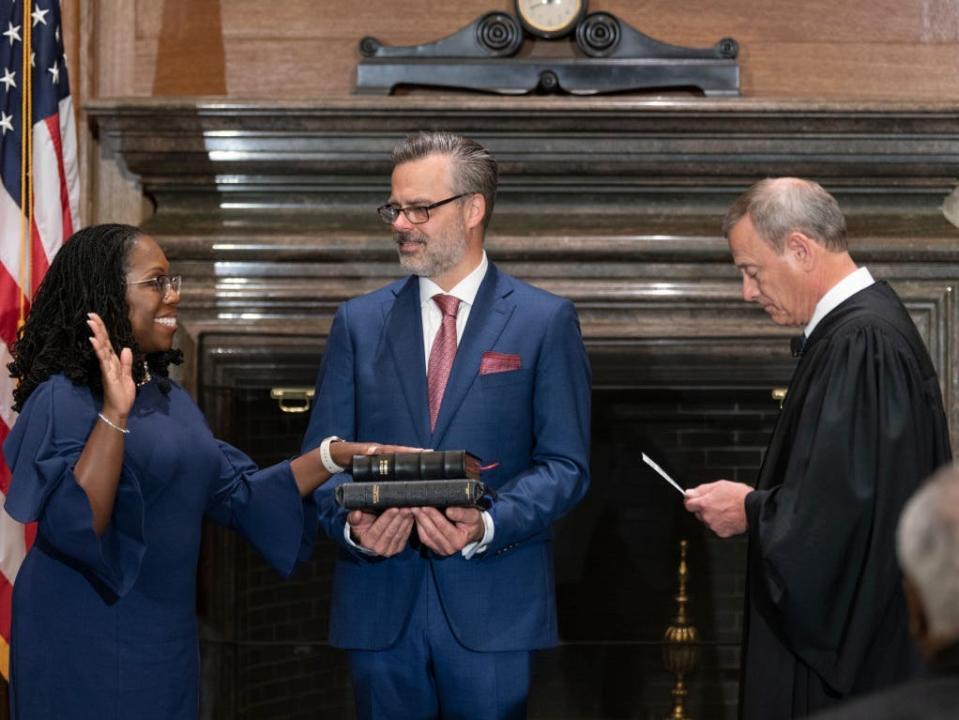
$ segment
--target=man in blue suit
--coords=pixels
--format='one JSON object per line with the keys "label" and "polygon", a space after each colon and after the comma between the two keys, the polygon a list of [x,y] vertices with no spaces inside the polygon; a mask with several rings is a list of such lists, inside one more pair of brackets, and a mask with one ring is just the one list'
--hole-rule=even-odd
{"label": "man in blue suit", "polygon": [[377,212],[392,228],[401,263],[413,275],[343,304],[336,314],[317,381],[315,403],[303,448],[365,436],[415,448],[466,449],[496,467],[481,476],[497,492],[490,509],[391,508],[378,515],[354,511],[349,515],[335,504],[332,488],[349,477],[340,475],[317,492],[322,527],[341,546],[334,573],[330,643],[348,649],[359,718],[525,718],[532,651],[558,643],[550,526],[582,498],[588,486],[590,371],[573,303],[508,276],[487,260],[483,242],[497,186],[497,165],[488,150],[473,141],[452,134],[432,132],[411,136],[395,148],[390,198]]}

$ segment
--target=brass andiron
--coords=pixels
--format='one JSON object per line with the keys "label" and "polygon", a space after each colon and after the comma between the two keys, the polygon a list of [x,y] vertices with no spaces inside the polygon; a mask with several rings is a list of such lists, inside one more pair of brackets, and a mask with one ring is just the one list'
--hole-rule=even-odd
{"label": "brass andiron", "polygon": [[788,389],[784,387],[776,387],[771,390],[771,396],[773,400],[779,402],[779,409],[782,410],[785,399],[788,393]]}
{"label": "brass andiron", "polygon": [[687,613],[687,604],[690,598],[687,593],[688,570],[686,557],[688,542],[684,538],[680,543],[680,561],[678,571],[678,592],[675,598],[677,602],[677,613],[672,624],[665,631],[665,644],[663,648],[663,661],[666,669],[675,675],[676,680],[672,690],[673,708],[665,720],[693,720],[685,712],[685,702],[688,691],[685,684],[685,676],[695,668],[699,660],[700,649],[697,629],[690,623],[691,619]]}

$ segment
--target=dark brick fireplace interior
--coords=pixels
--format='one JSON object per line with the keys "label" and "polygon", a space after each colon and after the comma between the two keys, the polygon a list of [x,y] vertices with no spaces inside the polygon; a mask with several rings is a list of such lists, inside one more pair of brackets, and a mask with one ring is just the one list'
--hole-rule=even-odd
{"label": "dark brick fireplace interior", "polygon": [[[538,654],[530,706],[530,718],[661,718],[670,714],[675,677],[663,667],[663,633],[675,616],[679,540],[689,541],[691,616],[703,642],[699,662],[688,678],[687,710],[696,718],[735,718],[745,545],[742,540],[718,541],[684,511],[679,496],[641,462],[640,453],[646,451],[686,486],[721,477],[751,482],[779,409],[768,388],[712,386],[686,387],[610,386],[597,376],[593,400],[592,488],[583,503],[556,526],[555,541],[561,647]],[[205,700],[212,717],[277,718],[352,717],[352,699],[344,654],[325,644],[334,545],[321,536],[314,557],[287,582],[280,578],[245,543],[226,532],[207,527],[200,609],[204,619]],[[228,373],[230,385],[205,384],[201,397],[212,422],[230,442],[249,450],[260,463],[273,463],[297,452],[308,415],[283,413],[269,396],[271,372],[257,373],[256,363],[245,362],[241,372]],[[286,381],[308,384],[311,373],[305,354],[295,362],[285,359]]]}

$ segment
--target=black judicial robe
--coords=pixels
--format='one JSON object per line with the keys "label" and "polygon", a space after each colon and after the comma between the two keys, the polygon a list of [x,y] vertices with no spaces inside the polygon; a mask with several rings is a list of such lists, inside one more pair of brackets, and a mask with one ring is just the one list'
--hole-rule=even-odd
{"label": "black judicial robe", "polygon": [[827,315],[810,335],[794,375],[754,490],[746,498],[749,538],[743,666],[740,712],[745,720],[777,720],[801,717],[854,696],[919,675],[923,663],[909,636],[906,606],[895,551],[895,531],[901,508],[924,479],[951,458],[947,424],[936,374],[922,340],[896,293],[881,281],[853,295]]}

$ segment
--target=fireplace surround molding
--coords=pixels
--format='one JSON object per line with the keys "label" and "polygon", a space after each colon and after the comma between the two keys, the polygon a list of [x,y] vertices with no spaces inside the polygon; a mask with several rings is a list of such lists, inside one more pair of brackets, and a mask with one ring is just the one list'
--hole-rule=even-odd
{"label": "fireplace surround molding", "polygon": [[101,150],[134,179],[154,211],[142,224],[161,244],[185,281],[179,341],[188,355],[182,378],[192,391],[201,383],[200,357],[243,359],[265,354],[318,361],[335,307],[347,298],[376,288],[401,275],[387,230],[372,211],[389,193],[390,149],[404,135],[424,128],[449,129],[489,145],[500,164],[501,182],[487,242],[490,258],[509,272],[576,301],[598,387],[771,387],[787,383],[793,366],[786,339],[791,331],[772,325],[761,310],[742,301],[739,278],[718,227],[726,206],[751,183],[765,176],[794,175],[815,178],[837,196],[848,218],[852,254],[878,277],[889,280],[905,300],[937,365],[955,441],[959,424],[956,289],[959,278],[959,233],[942,208],[959,181],[959,105],[947,104],[800,102],[749,99],[597,98],[500,98],[452,96],[261,102],[198,98],[94,101],[84,106]]}

